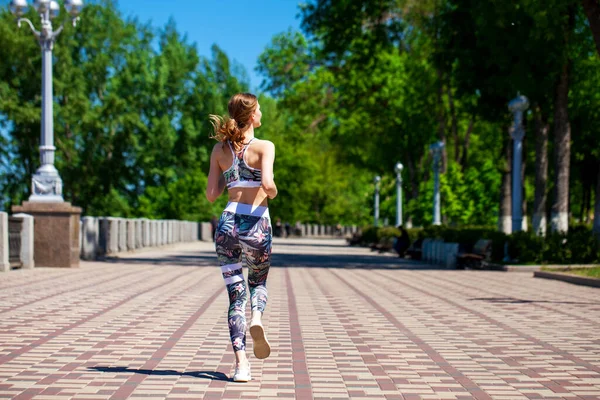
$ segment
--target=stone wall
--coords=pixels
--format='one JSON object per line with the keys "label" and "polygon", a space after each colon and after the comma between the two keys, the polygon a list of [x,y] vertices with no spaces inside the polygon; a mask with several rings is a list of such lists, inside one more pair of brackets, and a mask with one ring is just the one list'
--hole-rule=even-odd
{"label": "stone wall", "polygon": [[81,259],[93,260],[123,252],[139,250],[143,248],[158,247],[170,244],[206,240],[211,242],[212,238],[200,237],[202,223],[188,221],[168,220],[131,219],[108,217],[82,217],[81,222]]}

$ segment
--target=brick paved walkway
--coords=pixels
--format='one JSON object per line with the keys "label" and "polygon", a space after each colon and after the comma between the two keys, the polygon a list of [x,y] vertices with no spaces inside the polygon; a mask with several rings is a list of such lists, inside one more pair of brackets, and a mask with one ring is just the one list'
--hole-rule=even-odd
{"label": "brick paved walkway", "polygon": [[127,398],[184,399],[327,399],[369,398],[376,399],[515,399],[542,398],[600,399],[600,290],[532,277],[532,273],[511,273],[480,271],[453,271],[430,269],[363,249],[345,247],[342,241],[276,240],[274,264],[269,277],[270,298],[264,321],[274,351],[266,361],[251,358],[254,380],[246,385],[227,381],[234,361],[226,327],[227,295],[209,243],[198,243],[133,254],[107,263],[84,262],[78,270],[38,269],[0,274],[0,398],[29,399],[123,399]]}

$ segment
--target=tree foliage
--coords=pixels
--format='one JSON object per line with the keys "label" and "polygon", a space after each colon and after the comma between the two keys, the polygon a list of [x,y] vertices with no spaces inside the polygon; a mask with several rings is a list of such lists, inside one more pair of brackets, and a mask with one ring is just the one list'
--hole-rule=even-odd
{"label": "tree foliage", "polygon": [[[276,148],[275,175],[280,195],[270,203],[272,216],[291,222],[366,224],[372,222],[374,175],[381,175],[381,218],[393,223],[396,211],[395,163],[403,162],[404,219],[421,226],[432,222],[433,176],[429,145],[440,140],[446,142],[441,183],[443,221],[449,225],[495,225],[499,214],[501,180],[506,167],[505,145],[511,118],[506,105],[518,92],[527,95],[546,123],[553,123],[557,82],[566,59],[571,60],[568,105],[572,134],[570,208],[573,217],[588,223],[596,200],[593,189],[599,173],[600,99],[596,91],[600,82],[599,58],[584,9],[575,0],[525,1],[520,2],[460,0],[313,0],[301,7],[302,32],[289,30],[275,35],[257,61],[257,70],[264,78],[259,98],[264,117],[256,136],[274,141]],[[224,114],[229,96],[249,89],[247,72],[215,45],[210,57],[202,57],[172,20],[160,28],[122,17],[113,1],[103,0],[86,5],[81,23],[75,28],[67,26],[54,47],[54,85],[56,165],[64,181],[64,198],[84,208],[84,214],[205,220],[220,212],[226,201],[225,195],[212,205],[204,197],[210,148],[208,114]],[[0,184],[4,208],[28,198],[30,178],[40,163],[38,154],[41,98],[40,48],[26,29],[17,30],[12,16],[5,9],[0,17],[0,95]],[[525,197],[528,210],[532,210],[535,154],[533,112],[526,114],[525,165]],[[569,10],[574,17],[572,31],[567,30]],[[557,174],[551,161],[550,176]]]}

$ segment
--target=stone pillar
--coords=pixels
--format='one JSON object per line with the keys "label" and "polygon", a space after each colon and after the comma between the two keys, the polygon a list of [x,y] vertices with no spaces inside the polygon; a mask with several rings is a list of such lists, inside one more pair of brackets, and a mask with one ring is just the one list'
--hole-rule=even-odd
{"label": "stone pillar", "polygon": [[151,221],[147,219],[143,219],[142,221],[141,219],[142,231],[142,247],[147,248],[145,247],[150,247],[151,231]]}
{"label": "stone pillar", "polygon": [[4,212],[0,212],[0,272],[6,272],[10,270],[9,255],[9,235],[8,218],[8,214]]}
{"label": "stone pillar", "polygon": [[167,244],[168,244],[168,222],[167,220],[163,220],[161,221],[162,225],[162,244],[163,246]]}
{"label": "stone pillar", "polygon": [[25,201],[21,206],[12,206],[12,211],[16,213],[23,213],[31,215],[35,219],[34,230],[34,252],[37,265],[43,267],[79,267],[80,254],[79,241],[79,223],[81,208],[72,206],[69,202],[35,202]]}
{"label": "stone pillar", "polygon": [[120,252],[128,251],[127,250],[127,237],[128,239],[127,230],[127,219],[123,218],[118,218],[119,233],[118,234],[118,247]]}
{"label": "stone pillar", "polygon": [[108,246],[107,240],[108,238],[108,222],[106,217],[98,217],[99,227],[99,233],[97,255],[98,257],[102,257],[106,255]]}
{"label": "stone pillar", "polygon": [[162,224],[162,220],[157,220],[156,223],[156,247],[162,246],[162,231],[163,233]]}
{"label": "stone pillar", "polygon": [[101,219],[100,230],[100,245],[105,255],[111,255],[119,252],[119,231],[120,225],[119,218],[107,217]]}
{"label": "stone pillar", "polygon": [[23,269],[30,269],[35,267],[34,258],[34,218],[30,215],[22,213],[18,213],[13,215],[13,217],[22,219],[22,226],[20,238],[21,242],[20,259]]}
{"label": "stone pillar", "polygon": [[157,246],[158,228],[157,222],[156,220],[153,220],[149,221],[150,225],[150,245],[151,247],[155,247]]}
{"label": "stone pillar", "polygon": [[445,246],[445,267],[451,269],[456,269],[458,251],[459,247],[459,243],[446,243]]}
{"label": "stone pillar", "polygon": [[143,247],[143,226],[142,219],[135,219],[135,248],[138,249]]}
{"label": "stone pillar", "polygon": [[95,260],[98,252],[99,242],[99,223],[98,218],[90,217],[85,216],[81,220],[81,258],[85,260]]}
{"label": "stone pillar", "polygon": [[203,222],[199,225],[201,225],[200,234],[201,232],[200,240],[205,241],[209,242],[213,240],[212,237],[212,227],[210,222]]}
{"label": "stone pillar", "polygon": [[136,238],[135,236],[136,232],[135,220],[133,219],[126,219],[127,237],[127,251],[131,251],[135,250]]}

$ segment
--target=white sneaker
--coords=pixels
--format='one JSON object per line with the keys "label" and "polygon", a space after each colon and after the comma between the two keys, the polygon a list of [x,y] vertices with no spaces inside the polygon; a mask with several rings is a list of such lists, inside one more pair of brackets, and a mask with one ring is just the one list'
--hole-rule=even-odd
{"label": "white sneaker", "polygon": [[233,382],[247,382],[251,380],[251,376],[250,367],[249,365],[248,368],[241,369],[236,367],[235,372],[232,378]]}
{"label": "white sneaker", "polygon": [[255,356],[259,359],[263,359],[267,358],[270,354],[270,345],[266,337],[265,333],[264,328],[260,322],[252,324],[249,329],[253,342],[253,351]]}

